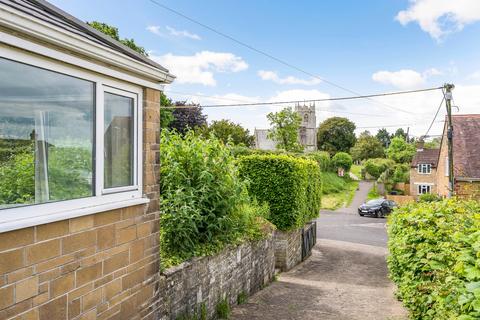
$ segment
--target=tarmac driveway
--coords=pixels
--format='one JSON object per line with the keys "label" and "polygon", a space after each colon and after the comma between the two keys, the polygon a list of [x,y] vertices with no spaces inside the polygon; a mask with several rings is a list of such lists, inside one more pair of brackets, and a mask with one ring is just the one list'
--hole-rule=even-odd
{"label": "tarmac driveway", "polygon": [[352,206],[332,212],[328,211],[321,212],[317,225],[317,243],[310,258],[288,272],[280,274],[279,279],[249,299],[247,303],[232,309],[232,319],[286,320],[291,319],[321,320],[374,319],[407,319],[405,310],[394,297],[394,286],[389,279],[385,260],[387,253],[386,244],[387,238],[384,219],[361,217],[356,214],[356,209],[365,199],[371,184],[367,182],[360,182],[360,187],[355,196]]}

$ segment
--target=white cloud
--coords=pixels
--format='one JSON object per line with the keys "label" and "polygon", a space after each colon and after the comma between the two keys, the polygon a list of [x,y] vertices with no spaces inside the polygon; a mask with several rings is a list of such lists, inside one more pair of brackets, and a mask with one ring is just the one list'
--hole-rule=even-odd
{"label": "white cloud", "polygon": [[169,32],[172,35],[178,37],[183,37],[192,39],[197,40],[201,40],[201,37],[198,35],[190,32],[186,30],[177,30],[172,27],[168,26],[166,26],[166,28]]}
{"label": "white cloud", "polygon": [[413,22],[418,23],[422,30],[430,34],[431,37],[437,40],[440,40],[449,34],[460,31],[464,28],[465,25],[473,23],[480,20],[480,1],[476,0],[410,0],[410,5],[407,10],[400,11],[397,15],[395,19],[403,25]]}
{"label": "white cloud", "polygon": [[407,69],[403,69],[398,71],[387,71],[383,70],[377,72],[372,75],[372,79],[377,82],[384,84],[391,85],[398,88],[403,89],[410,89],[417,88],[425,84],[428,78],[433,76],[437,76],[443,73],[434,68],[432,68],[420,73],[414,70]]}
{"label": "white cloud", "polygon": [[248,69],[248,64],[241,58],[231,53],[227,53],[206,51],[202,51],[190,56],[182,56],[169,53],[161,56],[151,56],[152,59],[169,69],[173,74],[177,76],[176,83],[185,84],[183,83],[200,84],[207,86],[216,86],[216,81],[214,77],[214,72],[238,72]]}
{"label": "white cloud", "polygon": [[[176,30],[175,28],[168,26],[165,27],[165,28],[171,36],[185,38],[189,38],[195,40],[201,40],[201,37],[198,35],[190,32],[186,30]],[[159,26],[151,25],[152,26],[147,26],[146,30],[154,34],[162,37],[166,37],[168,35],[167,34],[163,32],[163,28]]]}
{"label": "white cloud", "polygon": [[476,71],[469,75],[468,78],[471,79],[480,79],[480,70],[478,71]]}
{"label": "white cloud", "polygon": [[147,26],[146,30],[150,31],[150,32],[159,36],[164,36],[164,34],[159,30],[161,29],[160,26]]}
{"label": "white cloud", "polygon": [[267,80],[272,81],[279,84],[293,84],[310,85],[314,85],[318,84],[322,81],[321,80],[316,78],[313,78],[309,80],[302,79],[291,76],[290,76],[283,78],[279,77],[277,73],[273,71],[259,70],[258,72],[258,76],[263,80]]}

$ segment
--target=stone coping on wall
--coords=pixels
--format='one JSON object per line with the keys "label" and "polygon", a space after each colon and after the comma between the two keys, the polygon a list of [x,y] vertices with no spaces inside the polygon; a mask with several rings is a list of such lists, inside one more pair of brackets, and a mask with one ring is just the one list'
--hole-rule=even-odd
{"label": "stone coping on wall", "polygon": [[177,319],[181,317],[200,317],[202,307],[208,319],[215,319],[217,306],[221,301],[227,301],[231,306],[236,304],[241,300],[260,290],[273,279],[275,270],[274,242],[273,233],[262,240],[244,243],[236,246],[229,246],[214,256],[197,257],[161,272],[157,298],[157,310],[155,319]]}

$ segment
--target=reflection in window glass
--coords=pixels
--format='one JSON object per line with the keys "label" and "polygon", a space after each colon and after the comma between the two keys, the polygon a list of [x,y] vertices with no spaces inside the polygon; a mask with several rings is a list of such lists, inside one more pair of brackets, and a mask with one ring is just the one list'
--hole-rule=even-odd
{"label": "reflection in window glass", "polygon": [[133,185],[133,161],[134,139],[133,135],[134,125],[134,99],[106,92],[105,92],[104,115],[104,143],[105,147],[104,168],[104,188],[110,188],[128,186]]}
{"label": "reflection in window glass", "polygon": [[0,58],[0,209],[22,205],[80,198],[93,195],[93,141],[94,83],[84,80]]}

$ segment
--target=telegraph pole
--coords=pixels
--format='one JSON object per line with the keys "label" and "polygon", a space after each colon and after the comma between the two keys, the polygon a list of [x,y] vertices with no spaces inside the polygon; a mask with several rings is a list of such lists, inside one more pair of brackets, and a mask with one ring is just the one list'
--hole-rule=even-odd
{"label": "telegraph pole", "polygon": [[454,193],[454,175],[453,152],[453,130],[451,110],[452,108],[451,102],[452,100],[452,91],[454,88],[454,84],[444,84],[444,91],[446,104],[447,114],[447,122],[448,126],[447,130],[448,156],[448,163],[449,169],[448,167],[449,177],[449,191],[448,198],[452,197]]}

